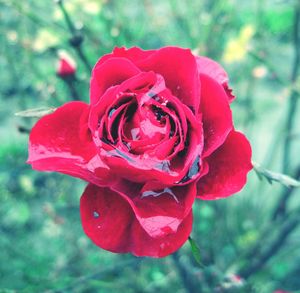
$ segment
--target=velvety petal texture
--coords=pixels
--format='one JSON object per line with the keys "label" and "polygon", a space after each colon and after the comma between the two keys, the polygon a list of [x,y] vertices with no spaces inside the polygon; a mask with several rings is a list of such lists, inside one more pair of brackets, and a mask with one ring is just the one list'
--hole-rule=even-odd
{"label": "velvety petal texture", "polygon": [[54,112],[41,118],[32,129],[29,139],[29,155],[28,162],[34,169],[42,171],[55,171],[81,178],[89,183],[80,200],[80,211],[83,229],[89,238],[101,248],[117,253],[131,253],[137,256],[164,257],[174,252],[184,244],[191,232],[193,219],[192,210],[195,199],[209,200],[227,197],[241,190],[246,183],[247,173],[252,169],[250,144],[244,135],[234,130],[230,103],[234,97],[228,85],[229,79],[225,70],[217,63],[209,58],[193,55],[190,50],[177,47],[166,47],[155,50],[143,50],[137,47],[128,48],[121,47],[100,58],[93,69],[90,84],[90,104],[79,102],[70,102],[60,107]]}
{"label": "velvety petal texture", "polygon": [[98,64],[94,67],[91,79],[90,86],[90,90],[91,104],[94,104],[98,102],[100,98],[106,90],[112,86],[116,85],[139,73],[141,71],[137,67],[125,58],[111,58],[106,61],[102,63],[102,62]]}
{"label": "velvety petal texture", "polygon": [[205,74],[209,76],[221,85],[222,85],[227,95],[229,102],[232,102],[235,97],[232,93],[232,91],[228,84],[229,80],[229,78],[226,72],[222,66],[213,60],[209,58],[202,56],[196,56],[197,66],[198,64],[198,70],[200,74]]}
{"label": "velvety petal texture", "polygon": [[241,190],[246,182],[247,174],[253,167],[251,163],[251,148],[249,143],[245,136],[241,132],[231,131],[223,145],[219,148],[210,156],[207,159],[209,167],[209,172],[197,182],[197,187],[198,191],[197,193],[199,198],[206,200],[210,200],[227,197]]}
{"label": "velvety petal texture", "polygon": [[97,153],[96,148],[92,141],[91,136],[87,127],[87,113],[89,106],[82,102],[70,102],[59,108],[53,113],[45,116],[40,119],[33,128],[30,134],[29,141],[29,152],[28,163],[32,165],[32,168],[41,171],[54,171],[64,173],[100,185],[107,184],[113,175],[108,172],[108,167],[103,163]]}
{"label": "velvety petal texture", "polygon": [[[163,257],[179,249],[186,241],[191,231],[192,225],[192,211],[189,212],[174,233],[165,233],[154,238],[147,233],[141,225],[130,205],[125,199],[116,192],[108,188],[103,188],[90,184],[86,189],[82,196],[80,203],[80,210],[83,228],[85,232],[95,244],[105,249],[113,252],[122,253],[130,252],[137,256]],[[155,220],[153,220],[153,226],[155,226]]]}
{"label": "velvety petal texture", "polygon": [[111,186],[112,191],[113,190],[126,200],[130,205],[135,214],[138,221],[145,231],[153,238],[159,238],[176,232],[183,221],[190,212],[196,195],[196,188],[195,183],[188,185],[165,188],[161,190],[150,190],[145,186],[122,180],[121,181]]}
{"label": "velvety petal texture", "polygon": [[208,76],[204,74],[200,74],[200,78],[202,86],[201,99],[201,106],[200,111],[202,115],[203,126],[204,136],[204,150],[202,156],[206,157],[208,156],[221,145],[223,144],[227,136],[233,127],[232,116],[225,91],[224,90],[217,81]]}

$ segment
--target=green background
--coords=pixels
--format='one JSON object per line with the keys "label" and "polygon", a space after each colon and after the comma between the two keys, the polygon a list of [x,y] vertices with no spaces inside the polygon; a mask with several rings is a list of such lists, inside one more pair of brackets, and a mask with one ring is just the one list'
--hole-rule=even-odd
{"label": "green background", "polygon": [[[252,143],[254,161],[271,170],[298,177],[300,162],[300,121],[298,105],[300,86],[297,56],[300,41],[295,32],[298,24],[300,1],[192,0],[143,1],[65,0],[64,7],[75,29],[72,34],[59,5],[51,0],[0,0],[0,211],[0,292],[247,292],[272,292],[281,288],[291,292],[300,292],[300,271],[299,190],[288,189],[278,183],[269,184],[267,180],[259,180],[254,171],[249,174],[247,186],[238,194],[224,200],[212,201],[198,201],[194,208],[194,224],[192,236],[200,251],[200,265],[196,262],[188,242],[177,254],[161,259],[139,258],[128,255],[116,255],[94,246],[82,231],[79,214],[79,199],[86,183],[61,174],[41,173],[34,171],[26,164],[28,131],[38,119],[15,116],[16,112],[39,107],[57,107],[72,99],[67,83],[56,76],[57,52],[63,49],[75,59],[78,67],[76,89],[83,101],[89,100],[89,69],[100,56],[111,51],[114,46],[139,46],[146,49],[170,45],[187,47],[216,60],[224,66],[230,75],[230,84],[237,98],[232,106],[236,129],[244,132]],[[81,49],[90,66],[83,63],[77,50],[68,43],[73,33],[84,37]],[[272,216],[280,198],[290,193],[286,213],[275,221]],[[234,276],[247,273],[242,282]]]}

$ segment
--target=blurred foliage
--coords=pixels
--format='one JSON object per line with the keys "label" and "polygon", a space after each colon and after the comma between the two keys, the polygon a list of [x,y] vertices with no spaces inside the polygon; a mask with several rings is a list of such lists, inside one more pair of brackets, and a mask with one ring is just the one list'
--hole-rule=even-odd
{"label": "blurred foliage", "polygon": [[[292,88],[299,88],[299,75],[292,85],[291,72],[295,64],[295,45],[293,33],[296,0],[258,0],[252,1],[226,0],[165,0],[126,1],[122,0],[65,0],[65,9],[71,19],[76,34],[84,37],[81,49],[86,59],[84,63],[77,48],[70,45],[70,38],[74,37],[59,6],[53,0],[0,0],[0,124],[0,292],[137,292],[191,292],[193,287],[195,292],[271,292],[280,289],[300,293],[300,260],[298,219],[300,200],[300,190],[289,190],[278,184],[269,185],[265,179],[261,181],[251,172],[248,183],[240,194],[224,200],[214,201],[198,201],[194,208],[194,224],[192,237],[200,250],[201,266],[193,259],[191,247],[188,243],[173,257],[162,259],[136,258],[129,255],[117,255],[101,250],[92,244],[82,231],[79,214],[79,199],[86,183],[58,174],[44,174],[33,171],[25,164],[27,157],[27,133],[37,118],[16,117],[14,113],[37,107],[56,107],[72,98],[69,86],[55,75],[58,50],[67,50],[78,63],[76,89],[83,101],[88,101],[89,80],[90,72],[87,68],[95,63],[100,56],[111,51],[114,46],[139,46],[145,49],[173,45],[192,48],[200,54],[212,57],[224,65],[231,78],[231,84],[237,97],[232,106],[236,128],[245,132],[252,144],[254,160],[263,166],[276,172],[282,172],[284,145],[287,136],[291,145],[287,165],[288,175],[295,177],[300,165],[300,126],[299,108],[295,108],[293,129],[285,129]],[[285,217],[277,220],[271,218],[282,194],[290,196]],[[240,272],[246,272],[269,247],[271,252],[264,264],[254,269],[244,280],[239,277]],[[286,238],[282,232],[296,222]],[[280,247],[274,246],[274,239],[280,239]],[[188,274],[188,282],[184,282],[184,273]]]}

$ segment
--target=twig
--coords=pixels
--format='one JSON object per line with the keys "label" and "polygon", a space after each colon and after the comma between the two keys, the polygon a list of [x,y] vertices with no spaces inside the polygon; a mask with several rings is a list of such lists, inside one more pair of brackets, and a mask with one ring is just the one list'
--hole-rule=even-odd
{"label": "twig", "polygon": [[69,90],[71,95],[71,99],[75,101],[79,101],[80,99],[76,86],[76,80],[77,82],[76,76],[72,76],[67,76],[62,78],[62,79],[68,87]]}
{"label": "twig", "polygon": [[[294,90],[292,90],[289,100],[288,110],[286,124],[286,134],[284,143],[283,166],[283,172],[287,174],[289,170],[290,158],[290,153],[292,140],[290,135],[293,129],[296,111],[298,100],[298,93]],[[295,84],[298,75],[300,63],[300,0],[298,0],[295,8],[294,25],[293,40],[295,55],[291,76],[291,83]],[[279,200],[277,207],[275,210],[273,217],[274,218],[282,216],[286,213],[286,206],[290,196],[283,196]]]}
{"label": "twig", "polygon": [[276,67],[269,62],[263,55],[266,55],[264,54],[255,52],[252,50],[248,50],[248,55],[266,66],[273,77],[276,81],[285,87],[287,87],[291,92],[292,93],[293,92],[298,95],[300,94],[300,92],[298,88],[297,88],[295,84],[291,84],[290,80],[287,80],[280,75],[276,70]]}
{"label": "twig", "polygon": [[252,257],[253,261],[247,264],[247,266],[239,271],[238,275],[245,279],[247,279],[264,266],[271,257],[276,254],[283,245],[287,239],[289,235],[293,232],[298,225],[300,221],[300,214],[299,209],[294,215],[285,221],[279,229],[279,231],[274,239],[270,244],[264,243],[265,250],[264,248],[261,253]]}
{"label": "twig", "polygon": [[252,57],[254,59],[264,64],[268,69],[274,78],[278,82],[282,85],[285,86],[289,86],[289,82],[283,78],[278,74],[274,65],[273,65],[267,60],[264,57],[262,53],[257,53],[252,50],[248,50],[248,55]]}
{"label": "twig", "polygon": [[[289,235],[296,227],[300,220],[300,208],[294,212],[291,218],[272,218],[273,221],[268,225],[260,232],[260,236],[256,242],[252,247],[241,259],[244,259],[247,264],[247,267],[241,269],[237,274],[244,277],[244,278],[248,278],[252,275],[268,261],[281,247],[284,243],[286,239]],[[286,198],[292,194],[296,187],[293,187],[284,189],[281,196]],[[279,230],[277,236],[273,242],[269,245],[265,243],[271,236]],[[297,171],[297,178],[300,177],[300,165]],[[264,241],[264,245],[261,245],[262,241]],[[278,229],[278,224],[280,228]],[[267,248],[264,250],[265,246]],[[273,227],[276,225],[276,228]]]}
{"label": "twig", "polygon": [[[297,95],[299,94],[292,90],[290,95],[288,109],[286,125],[286,132],[287,134],[285,138],[284,146],[283,169],[283,173],[287,173],[289,169],[290,157],[291,142],[290,135],[293,127],[296,110],[298,101]],[[300,1],[298,0],[295,11],[294,29],[293,38],[294,47],[295,53],[295,57],[293,63],[292,71],[291,76],[291,80],[292,86],[296,81],[298,74],[300,62]]]}
{"label": "twig", "polygon": [[188,272],[186,266],[182,263],[181,262],[179,258],[178,252],[176,252],[171,255],[176,266],[181,279],[183,283],[185,289],[188,293],[192,293],[196,292],[201,293],[202,291],[200,285],[200,283],[197,287],[194,283],[194,281],[191,274]]}
{"label": "twig", "polygon": [[46,292],[50,293],[54,293],[67,292],[69,291],[74,292],[71,290],[82,284],[90,280],[98,279],[102,278],[108,274],[115,274],[118,272],[122,271],[123,268],[136,264],[142,261],[142,259],[135,258],[131,258],[131,259],[121,262],[116,263],[118,264],[112,266],[108,268],[103,269],[89,275],[77,278],[73,283],[66,287],[56,290],[51,290]]}
{"label": "twig", "polygon": [[69,30],[72,36],[70,40],[70,42],[71,46],[75,49],[79,57],[82,61],[89,73],[90,71],[91,73],[92,67],[83,51],[82,47],[83,37],[81,33],[79,33],[71,19],[67,11],[64,6],[63,1],[64,0],[55,0],[55,1],[58,5],[64,17],[67,24]]}
{"label": "twig", "polygon": [[[285,214],[288,201],[295,187],[293,187],[289,189],[285,189],[280,197],[280,199],[276,207],[272,216],[272,220],[274,220],[278,218],[280,216],[284,214]],[[300,167],[297,168],[295,177],[298,181],[300,178]]]}
{"label": "twig", "polygon": [[278,182],[287,187],[300,187],[300,181],[284,174],[274,172],[264,168],[259,165],[258,163],[252,162],[253,166],[255,171],[259,177],[259,178],[263,177],[267,179],[269,183],[273,184],[272,183],[273,181]]}
{"label": "twig", "polygon": [[[53,25],[53,23],[47,20],[46,18],[38,16],[30,11],[32,10],[26,5],[22,5],[26,2],[22,1],[14,0],[6,3],[4,0],[3,4],[8,6],[12,6],[16,11],[22,15],[26,16],[27,18],[35,24],[37,24],[40,26],[48,28],[52,25]],[[65,30],[65,28],[59,24],[55,23],[54,23],[57,29],[61,30],[61,31]],[[59,33],[62,33],[58,31],[56,31]]]}
{"label": "twig", "polygon": [[15,116],[30,118],[40,118],[48,114],[49,114],[53,113],[56,109],[57,108],[49,107],[38,107],[40,108],[29,109],[15,113]]}

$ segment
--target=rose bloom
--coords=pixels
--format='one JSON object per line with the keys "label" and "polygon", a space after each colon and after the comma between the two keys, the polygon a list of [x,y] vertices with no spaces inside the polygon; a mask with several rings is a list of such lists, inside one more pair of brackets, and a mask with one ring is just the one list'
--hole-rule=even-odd
{"label": "rose bloom", "polygon": [[58,55],[59,55],[58,63],[57,64],[56,73],[59,77],[64,78],[71,77],[69,76],[74,76],[76,72],[76,63],[75,61],[67,52],[63,51],[59,51]]}
{"label": "rose bloom", "polygon": [[245,184],[248,171],[252,168],[251,159],[251,148],[245,136],[234,129],[231,112],[229,104],[234,98],[228,86],[228,76],[219,64],[205,57],[194,56],[190,50],[176,47],[166,47],[156,50],[144,50],[134,47],[129,49],[116,47],[113,52],[100,58],[93,69],[90,85],[90,105],[83,102],[70,102],[58,108],[55,112],[40,119],[33,128],[30,135],[28,163],[36,170],[60,172],[83,179],[89,182],[81,198],[80,209],[83,230],[94,243],[104,249],[119,253],[131,253],[137,256],[163,257],[174,252],[184,244],[191,232],[193,219],[192,206],[196,198],[204,200],[212,200],[227,197],[239,191]]}

